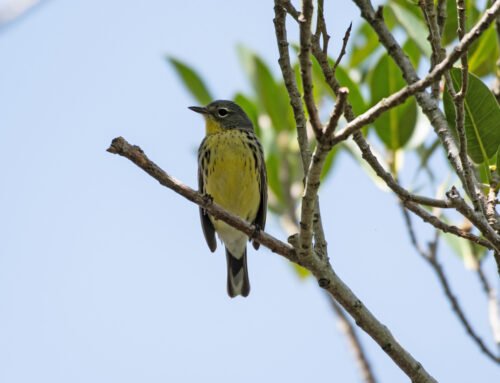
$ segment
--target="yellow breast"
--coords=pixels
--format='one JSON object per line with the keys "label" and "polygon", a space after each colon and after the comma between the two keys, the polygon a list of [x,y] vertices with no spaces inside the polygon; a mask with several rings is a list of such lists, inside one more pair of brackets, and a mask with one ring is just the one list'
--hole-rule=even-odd
{"label": "yellow breast", "polygon": [[250,222],[255,219],[260,202],[260,174],[254,153],[245,132],[233,129],[208,136],[204,142],[210,153],[209,158],[206,162],[205,181],[205,191],[219,204],[229,211]]}

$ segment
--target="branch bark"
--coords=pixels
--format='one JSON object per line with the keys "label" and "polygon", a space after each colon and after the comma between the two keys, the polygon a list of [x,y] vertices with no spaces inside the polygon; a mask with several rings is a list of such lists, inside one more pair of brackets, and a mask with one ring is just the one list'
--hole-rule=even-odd
{"label": "branch bark", "polygon": [[[457,318],[464,328],[466,332],[473,341],[486,356],[496,363],[500,365],[500,357],[496,355],[493,351],[489,349],[487,345],[474,329],[471,323],[466,316],[464,311],[457,297],[453,292],[451,286],[442,266],[439,262],[437,254],[437,247],[439,231],[437,231],[434,240],[429,245],[427,251],[422,247],[418,241],[411,218],[403,205],[402,211],[406,226],[410,239],[410,241],[417,252],[429,265],[435,273],[446,297],[452,308]],[[491,295],[491,289],[487,288],[488,295]],[[488,283],[483,281],[483,283]]]}
{"label": "branch bark", "polygon": [[380,322],[365,306],[362,302],[336,274],[329,263],[314,257],[307,257],[305,263],[303,258],[297,257],[295,249],[291,246],[264,232],[257,229],[252,225],[228,212],[208,198],[185,185],[169,175],[148,158],[142,150],[137,146],[130,145],[124,138],[118,137],[113,140],[107,152],[122,156],[130,160],[164,186],[169,188],[203,208],[212,215],[246,234],[274,252],[308,269],[317,280],[320,286],[324,289],[347,311],[361,328],[380,345],[385,352],[413,382],[418,383],[437,382],[414,357],[396,340],[387,327]]}

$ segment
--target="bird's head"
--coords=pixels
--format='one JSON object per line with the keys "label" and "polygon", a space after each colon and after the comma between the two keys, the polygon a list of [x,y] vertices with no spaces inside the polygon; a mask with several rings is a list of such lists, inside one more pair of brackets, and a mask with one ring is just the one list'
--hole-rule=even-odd
{"label": "bird's head", "polygon": [[252,122],[240,106],[231,101],[225,100],[216,100],[204,107],[194,106],[188,108],[203,115],[206,121],[206,126],[207,134],[214,134],[225,130],[232,129],[253,130]]}

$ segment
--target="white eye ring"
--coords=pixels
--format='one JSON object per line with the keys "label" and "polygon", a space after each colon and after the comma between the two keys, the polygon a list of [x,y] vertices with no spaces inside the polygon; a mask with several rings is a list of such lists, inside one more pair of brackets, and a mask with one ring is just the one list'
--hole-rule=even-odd
{"label": "white eye ring", "polygon": [[224,108],[220,108],[217,110],[218,116],[223,118],[227,116],[229,113],[228,109]]}

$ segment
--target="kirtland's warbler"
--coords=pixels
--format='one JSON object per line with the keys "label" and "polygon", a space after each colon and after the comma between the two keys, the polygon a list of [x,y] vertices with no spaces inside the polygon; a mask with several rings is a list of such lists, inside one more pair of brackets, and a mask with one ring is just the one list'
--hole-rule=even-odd
{"label": "kirtland's warbler", "polygon": [[[267,183],[265,163],[261,146],[255,134],[251,120],[239,106],[233,102],[224,100],[217,100],[204,107],[188,107],[192,110],[203,115],[206,123],[206,135],[198,149],[198,180],[200,192],[211,197],[213,201],[227,210],[261,229],[265,228],[267,205]],[[216,219],[200,208],[200,215],[203,232],[209,248],[213,253],[216,249],[215,231],[225,245],[227,264],[227,290],[230,297],[239,295],[247,297],[251,289],[248,276],[246,244],[249,239],[248,236],[220,220]],[[258,250],[259,244],[253,240],[253,247]]]}

